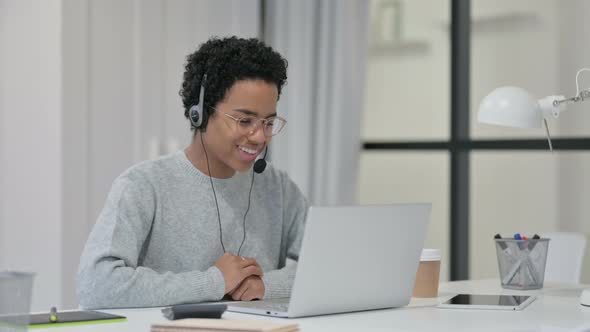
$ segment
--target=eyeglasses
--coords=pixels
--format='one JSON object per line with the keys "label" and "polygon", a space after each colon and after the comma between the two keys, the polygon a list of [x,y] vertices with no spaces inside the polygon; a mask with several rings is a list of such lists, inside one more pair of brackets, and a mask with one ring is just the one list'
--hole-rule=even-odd
{"label": "eyeglasses", "polygon": [[270,137],[278,134],[283,128],[286,124],[286,120],[278,116],[270,118],[263,119],[253,116],[245,116],[237,118],[227,113],[221,112],[226,116],[230,118],[236,122],[236,129],[243,135],[251,135],[255,133],[259,128],[259,126],[262,126],[265,136]]}

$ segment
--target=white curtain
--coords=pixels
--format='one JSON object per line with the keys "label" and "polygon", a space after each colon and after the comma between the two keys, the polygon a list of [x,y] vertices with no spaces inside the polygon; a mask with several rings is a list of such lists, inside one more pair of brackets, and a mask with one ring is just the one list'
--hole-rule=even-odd
{"label": "white curtain", "polygon": [[361,145],[360,137],[361,119],[365,81],[365,70],[368,34],[368,1],[346,0],[302,0],[296,1],[270,0],[266,2],[264,39],[289,60],[288,83],[283,92],[278,112],[288,119],[288,124],[282,133],[273,140],[270,158],[275,165],[288,172],[313,205],[344,205],[357,203],[359,161]]}

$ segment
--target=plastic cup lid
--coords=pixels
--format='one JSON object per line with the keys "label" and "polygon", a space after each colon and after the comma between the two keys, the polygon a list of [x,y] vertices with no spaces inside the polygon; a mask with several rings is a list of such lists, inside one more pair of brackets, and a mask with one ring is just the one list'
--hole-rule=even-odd
{"label": "plastic cup lid", "polygon": [[440,261],[441,259],[441,253],[440,249],[423,249],[422,251],[420,260],[423,261]]}

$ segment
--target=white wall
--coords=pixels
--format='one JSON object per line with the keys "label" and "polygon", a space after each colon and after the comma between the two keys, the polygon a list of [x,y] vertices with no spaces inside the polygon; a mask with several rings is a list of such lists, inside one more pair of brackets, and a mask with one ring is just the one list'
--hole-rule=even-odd
{"label": "white wall", "polygon": [[[2,78],[6,76],[4,73],[4,56],[1,48],[0,49],[0,241],[3,241],[4,237],[4,219],[3,215],[4,207],[4,190],[1,188],[4,188],[4,146],[5,142],[4,133],[4,110],[5,108],[3,95],[5,88],[5,79]],[[5,47],[2,41],[6,38],[5,29],[5,22],[3,19],[0,23],[0,47],[1,47]],[[0,0],[0,13],[5,12],[5,0]],[[0,253],[0,268],[4,268],[4,255]],[[0,246],[0,250],[4,250],[4,248]]]}
{"label": "white wall", "polygon": [[213,35],[224,36],[237,34],[243,37],[256,37],[259,29],[259,0],[241,1],[237,0],[195,1],[189,0],[167,1],[162,0],[136,1],[107,0],[89,2],[87,75],[89,115],[89,162],[90,174],[89,221],[92,225],[104,203],[112,181],[128,167],[137,162],[175,151],[185,146],[191,138],[188,121],[184,118],[181,100],[179,95],[186,56]]}
{"label": "white wall", "polygon": [[[84,43],[75,48],[77,40],[68,40],[73,48],[67,52],[85,52],[79,66],[84,68],[85,76],[73,67],[68,67],[86,89],[87,98],[78,102],[86,105],[88,132],[79,134],[86,143],[86,205],[85,229],[81,228],[77,239],[83,239],[75,253],[79,254],[86,237],[102,207],[113,180],[132,164],[183,148],[189,142],[191,135],[178,92],[181,85],[186,56],[213,35],[222,36],[237,34],[243,37],[255,37],[259,32],[259,5],[257,0],[193,1],[189,0],[167,1],[160,0],[138,1],[101,0],[97,1],[86,1],[86,12],[79,8],[80,14],[88,18],[80,23],[86,37]],[[71,261],[72,273],[76,270],[78,259]],[[73,292],[67,298],[72,300]]]}
{"label": "white wall", "polygon": [[[590,195],[590,152],[573,152],[563,153],[558,165],[560,182],[557,194],[560,208],[558,218],[564,231],[585,232],[588,241],[584,263],[582,281],[590,284],[590,206],[588,202]],[[571,97],[576,93],[575,80],[575,73],[582,68],[590,68],[590,44],[585,42],[590,34],[590,23],[587,18],[590,11],[590,2],[583,0],[571,0],[568,6],[559,6],[560,45],[559,60],[559,82],[560,88],[558,92]],[[568,111],[560,116],[558,125],[560,135],[567,136],[590,137],[590,101],[568,106]],[[580,74],[580,88],[590,89],[590,71]]]}
{"label": "white wall", "polygon": [[165,1],[161,0],[0,0],[0,121],[0,269],[11,268],[37,272],[33,297],[33,310],[44,310],[53,305],[63,308],[76,308],[75,277],[81,251],[115,177],[136,162],[170,152],[183,147],[191,137],[188,122],[184,117],[179,94],[185,57],[212,35],[253,37],[259,34],[260,5],[258,0]]}
{"label": "white wall", "polygon": [[90,161],[89,140],[88,133],[90,129],[89,116],[89,89],[87,60],[89,56],[88,41],[88,16],[89,10],[88,1],[76,0],[62,0],[62,84],[63,93],[62,104],[62,171],[63,176],[62,205],[62,251],[61,302],[58,303],[64,307],[75,307],[77,302],[75,296],[75,278],[80,254],[90,229],[89,216],[89,189]]}
{"label": "white wall", "polygon": [[36,272],[33,301],[33,308],[39,309],[61,303],[62,257],[61,253],[62,233],[62,166],[61,121],[62,117],[61,64],[61,26],[62,14],[60,1],[11,1],[3,0],[0,21],[3,25],[0,46],[3,54],[1,63],[2,97],[2,146],[0,159],[2,164],[1,181],[0,222],[2,231],[0,241],[2,268],[8,268]]}

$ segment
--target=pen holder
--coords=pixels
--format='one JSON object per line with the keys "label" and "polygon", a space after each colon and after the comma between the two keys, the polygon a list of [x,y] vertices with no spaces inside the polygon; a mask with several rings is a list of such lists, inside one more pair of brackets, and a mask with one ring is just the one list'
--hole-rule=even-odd
{"label": "pen holder", "polygon": [[549,241],[549,239],[532,239],[526,240],[504,239],[495,239],[498,262],[501,284],[503,288],[522,290],[539,289],[543,287],[545,270]]}
{"label": "pen holder", "polygon": [[26,331],[29,323],[30,312],[30,306],[34,274],[21,272],[10,272],[0,272],[0,331]]}

